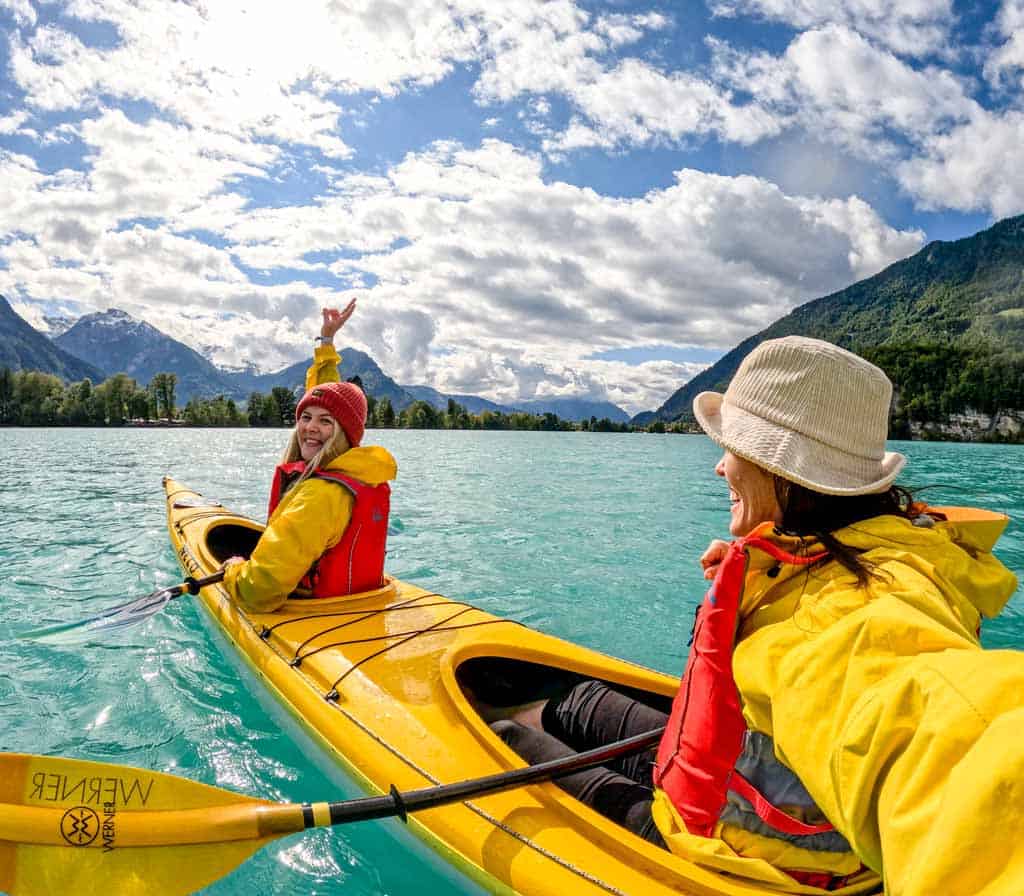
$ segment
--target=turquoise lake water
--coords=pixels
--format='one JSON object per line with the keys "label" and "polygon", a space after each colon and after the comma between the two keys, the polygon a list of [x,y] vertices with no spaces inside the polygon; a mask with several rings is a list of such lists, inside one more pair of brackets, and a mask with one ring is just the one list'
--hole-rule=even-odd
{"label": "turquoise lake water", "polygon": [[[98,613],[103,607],[181,580],[168,540],[161,477],[167,474],[247,515],[263,519],[270,472],[287,437],[284,430],[0,429],[0,645],[0,750],[72,756],[174,772],[204,782],[282,801],[325,800],[358,795],[245,679],[207,630],[196,606],[185,598],[112,644],[57,648],[13,639],[22,630]],[[397,458],[388,567],[391,574],[565,638],[668,672],[682,671],[692,610],[705,589],[696,560],[710,539],[727,532],[728,504],[725,486],[712,472],[719,453],[706,437],[632,434],[370,431],[366,441],[384,444]],[[277,841],[206,893],[344,894],[479,893],[391,820],[314,832]],[[929,502],[985,506],[1013,517],[996,553],[1020,576],[1024,571],[1024,446],[894,443],[911,458],[901,483],[929,487]],[[1019,591],[1001,617],[985,624],[986,646],[1024,648],[1024,592]]]}

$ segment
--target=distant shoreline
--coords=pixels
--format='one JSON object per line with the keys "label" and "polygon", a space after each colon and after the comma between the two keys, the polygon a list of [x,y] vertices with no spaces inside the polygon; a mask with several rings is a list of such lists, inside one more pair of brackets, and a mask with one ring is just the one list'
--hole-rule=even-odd
{"label": "distant shoreline", "polygon": [[[193,424],[180,420],[162,421],[133,421],[118,425],[44,423],[36,424],[20,424],[0,423],[0,430],[66,429],[95,430],[152,429],[157,430],[224,430],[277,431],[284,433],[290,431],[290,426],[253,426],[218,424]],[[1002,445],[1010,447],[1024,445],[1024,438],[972,438],[940,437],[936,432],[928,431],[925,437],[903,435],[890,437],[888,441],[895,442],[961,444]],[[609,431],[582,429],[542,430],[522,428],[487,429],[483,428],[451,429],[440,427],[382,427],[368,426],[366,431],[471,432],[549,432],[580,433],[591,432],[609,434]],[[612,431],[611,434],[626,435],[667,435],[700,436],[703,432],[686,429],[667,429],[663,432],[653,432],[645,428],[638,427],[633,429]]]}

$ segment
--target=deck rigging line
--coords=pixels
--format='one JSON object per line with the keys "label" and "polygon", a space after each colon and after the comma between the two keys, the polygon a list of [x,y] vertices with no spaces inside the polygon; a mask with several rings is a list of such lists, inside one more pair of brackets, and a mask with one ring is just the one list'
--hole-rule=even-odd
{"label": "deck rigging line", "polygon": [[[294,668],[300,666],[303,660],[326,649],[369,643],[397,638],[404,638],[403,643],[418,635],[455,631],[500,623],[522,624],[512,620],[501,618],[493,618],[476,622],[438,628],[433,626],[427,629],[411,630],[337,642],[322,645],[302,655],[296,654],[288,664]],[[453,618],[473,608],[468,608],[448,618]]]}
{"label": "deck rigging line", "polygon": [[[441,594],[425,592],[396,603],[386,605],[373,610],[354,610],[312,613],[305,615],[291,617],[280,621],[269,627],[264,626],[261,632],[261,637],[265,639],[279,628],[292,623],[335,617],[356,616],[362,618],[354,620],[358,622],[376,615],[394,610],[413,609],[420,607],[435,606],[439,604],[414,604],[420,599],[433,597],[442,598],[441,603],[449,603]],[[311,598],[309,600],[314,601],[319,599]]]}
{"label": "deck rigging line", "polygon": [[[380,611],[369,611],[362,615],[343,623],[318,631],[296,646],[294,652],[296,660],[312,654],[312,652],[301,657],[299,655],[302,649],[321,636],[338,631],[352,625],[360,623],[378,615]],[[444,600],[428,604],[419,604],[394,608],[397,613],[406,610],[426,608],[440,606],[463,606],[469,609],[476,609],[465,603]],[[372,639],[362,639],[362,641],[349,641],[335,642],[331,645],[324,646],[343,646]]]}
{"label": "deck rigging line", "polygon": [[[449,630],[442,627],[447,623],[476,608],[472,607],[466,607],[458,612],[442,619],[427,628],[415,631],[363,658],[354,664],[332,683],[331,690],[325,695],[325,699],[332,702],[338,698],[337,686],[349,675],[366,662],[379,656],[418,637],[437,631],[444,631]],[[473,624],[460,626],[454,628],[469,628],[477,625],[492,624],[502,622],[523,625],[510,619],[493,618]],[[320,650],[335,645],[324,645]]]}

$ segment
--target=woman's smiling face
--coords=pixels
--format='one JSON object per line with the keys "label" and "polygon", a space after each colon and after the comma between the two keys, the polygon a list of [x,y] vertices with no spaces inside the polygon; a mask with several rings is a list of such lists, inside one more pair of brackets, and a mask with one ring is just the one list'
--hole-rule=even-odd
{"label": "woman's smiling face", "polygon": [[775,491],[774,476],[753,463],[742,458],[727,450],[715,468],[716,474],[725,478],[729,488],[731,511],[730,533],[735,536],[746,536],[760,523],[770,521],[777,524],[781,522],[782,512]]}
{"label": "woman's smiling face", "polygon": [[334,434],[337,425],[334,418],[326,409],[314,405],[310,405],[303,409],[296,426],[301,457],[307,463],[314,458]]}

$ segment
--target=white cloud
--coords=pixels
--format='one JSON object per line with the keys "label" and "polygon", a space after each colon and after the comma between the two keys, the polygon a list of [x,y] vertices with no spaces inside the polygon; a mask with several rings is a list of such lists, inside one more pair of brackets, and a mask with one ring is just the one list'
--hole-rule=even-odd
{"label": "white cloud", "polygon": [[4,271],[0,269],[0,295],[5,295],[8,299],[13,310],[34,328],[44,333],[49,332],[49,326],[45,320],[46,311],[37,303],[27,303],[11,298],[11,291],[4,286]]}
{"label": "white cloud", "polygon": [[391,95],[403,86],[434,83],[449,73],[454,63],[469,59],[478,38],[474,25],[453,16],[445,0],[330,2],[298,0],[287,7],[224,1],[205,5],[157,0],[75,0],[65,11],[72,18],[113,24],[121,40],[115,48],[90,47],[67,30],[50,25],[39,28],[29,39],[11,37],[11,72],[33,107],[46,110],[88,108],[104,96],[143,101],[190,128],[216,131],[244,139],[264,139],[316,147],[327,156],[346,158],[351,152],[337,132],[341,108],[328,94],[367,91]]}
{"label": "white cloud", "polygon": [[668,27],[670,21],[666,16],[656,13],[651,13],[630,15],[622,14],[612,14],[599,17],[594,24],[594,31],[607,38],[610,45],[616,47],[636,42],[642,38],[646,31],[663,29]]}
{"label": "white cloud", "polygon": [[0,0],[0,11],[5,10],[12,16],[16,24],[20,26],[31,26],[35,24],[37,20],[37,14],[30,0]]}
{"label": "white cloud", "polygon": [[833,0],[712,0],[710,7],[713,14],[724,17],[752,16],[786,24],[800,30],[814,29],[833,24],[846,26],[867,36],[901,55],[918,56],[949,52],[949,30],[955,19],[951,0],[848,0],[838,3]]}
{"label": "white cloud", "polygon": [[[764,180],[681,170],[674,185],[634,199],[616,199],[561,182],[545,183],[540,159],[493,139],[472,150],[450,142],[407,157],[380,177],[352,174],[314,204],[273,209],[240,208],[221,193],[222,209],[167,210],[192,223],[205,214],[227,244],[223,250],[163,227],[135,224],[118,231],[101,223],[119,215],[108,197],[119,195],[106,178],[93,176],[92,192],[82,174],[45,175],[24,157],[0,157],[0,175],[20,202],[9,209],[31,235],[3,247],[7,289],[26,300],[78,300],[88,311],[117,305],[195,346],[218,345],[217,360],[237,365],[253,360],[269,370],[304,356],[319,305],[343,302],[338,292],[297,282],[258,286],[239,270],[234,259],[281,272],[309,267],[308,252],[345,253],[330,266],[337,275],[374,284],[351,290],[362,306],[345,333],[401,382],[427,382],[450,391],[475,391],[502,401],[571,393],[611,399],[634,411],[659,405],[692,369],[660,360],[638,365],[588,359],[596,351],[653,344],[730,346],[802,302],[861,278],[920,247],[922,234],[891,229],[864,202],[789,196]],[[149,159],[152,133],[114,115],[105,124],[135,137],[141,160]],[[217,181],[197,173],[196,198]],[[133,208],[162,197],[133,197]]]}
{"label": "white cloud", "polygon": [[6,135],[18,133],[21,130],[24,123],[28,118],[28,114],[24,111],[19,110],[11,113],[5,116],[0,116],[0,135]]}
{"label": "white cloud", "polygon": [[[743,53],[721,44],[713,44],[716,74],[728,84],[757,93],[770,108],[791,117],[801,130],[833,143],[871,164],[886,163],[893,177],[921,208],[988,212],[997,217],[1024,212],[1024,192],[1018,172],[1024,169],[1021,114],[1014,110],[988,111],[967,93],[967,87],[952,72],[934,67],[915,68],[847,28],[831,26],[798,35],[781,56]],[[1004,28],[1016,23],[1016,14],[1004,6]]]}
{"label": "white cloud", "polygon": [[1010,112],[1000,115],[978,112],[969,123],[924,141],[924,155],[902,162],[897,169],[898,180],[924,207],[933,209],[956,208],[965,211],[983,211],[999,218],[1024,212],[1024,113]]}
{"label": "white cloud", "polygon": [[[476,10],[480,27],[482,71],[474,89],[478,96],[488,102],[508,102],[523,94],[557,93],[569,95],[577,84],[592,79],[603,69],[598,57],[609,49],[609,44],[606,38],[586,28],[590,17],[570,0],[552,0],[546,3],[478,4]],[[470,2],[462,2],[459,7],[469,8]]]}
{"label": "white cloud", "polygon": [[706,80],[683,72],[666,74],[641,61],[627,58],[611,70],[604,71],[589,81],[575,85],[572,96],[586,123],[575,121],[563,137],[545,144],[556,152],[587,146],[587,137],[597,146],[640,145],[652,142],[679,143],[687,138],[714,135],[725,141],[749,144],[780,133],[785,120],[756,103],[736,104],[731,94]]}
{"label": "white cloud", "polygon": [[[518,379],[528,369],[545,369],[547,389],[565,388],[556,371],[613,371],[647,399],[654,400],[654,387],[640,388],[641,379],[664,369],[581,361],[596,350],[658,343],[730,346],[799,304],[868,275],[921,247],[923,234],[890,229],[861,199],[827,200],[788,196],[764,180],[679,171],[676,185],[636,199],[615,199],[563,183],[544,183],[540,161],[496,140],[471,151],[450,143],[410,156],[374,183],[362,176],[313,207],[250,212],[226,233],[242,259],[289,268],[309,252],[344,251],[350,255],[330,266],[336,274],[370,274],[376,285],[361,291],[363,309],[350,332],[404,382],[429,381],[455,391],[476,376],[479,388],[497,398],[530,397],[529,384]],[[418,316],[395,338],[401,313],[429,315],[430,327]],[[429,353],[435,343],[452,352],[439,358]]]}
{"label": "white cloud", "polygon": [[738,52],[723,44],[712,42],[717,76],[734,87],[756,94],[771,108],[787,113],[809,132],[832,141],[868,158],[895,157],[902,151],[899,140],[920,141],[956,122],[966,120],[978,107],[952,72],[932,67],[916,69],[846,27],[830,26],[796,36],[782,56]]}
{"label": "white cloud", "polygon": [[[182,219],[189,215],[196,219],[214,214],[206,203],[225,203],[218,197],[224,186],[242,175],[259,175],[278,155],[277,147],[242,142],[226,134],[192,130],[156,119],[140,124],[129,120],[121,110],[106,110],[79,125],[81,139],[92,152],[87,158],[88,167],[81,171],[65,169],[49,175],[39,171],[31,158],[0,152],[0,232],[37,234],[51,238],[56,230],[77,237],[57,240],[77,244],[79,255],[91,251],[90,239],[133,218]],[[238,210],[238,201],[227,201],[228,210]]]}
{"label": "white cloud", "polygon": [[1004,0],[994,23],[994,31],[1003,41],[986,60],[983,69],[985,77],[992,83],[1000,86],[1011,80],[1014,74],[1018,75],[1016,87],[1024,86],[1024,80],[1021,76],[1024,71],[1024,0]]}
{"label": "white cloud", "polygon": [[481,383],[487,383],[492,400],[511,406],[530,399],[580,397],[596,401],[610,401],[632,414],[656,408],[672,393],[707,366],[700,364],[681,364],[669,361],[651,361],[636,365],[610,361],[578,360],[569,365],[549,360],[530,360],[517,353],[508,357],[476,352],[458,358],[439,382],[441,390],[453,393],[478,391]]}
{"label": "white cloud", "polygon": [[670,20],[659,14],[606,16],[593,21],[568,0],[558,0],[545,4],[522,4],[510,10],[502,5],[479,20],[485,48],[481,74],[473,90],[484,103],[509,102],[524,95],[559,95],[570,101],[577,115],[567,132],[546,139],[545,150],[555,154],[590,146],[607,148],[655,143],[679,143],[689,137],[717,136],[724,140],[749,143],[777,133],[784,122],[755,103],[737,104],[730,92],[697,75],[682,71],[665,72],[638,58],[608,59],[610,49],[637,40],[647,31],[666,28]]}

